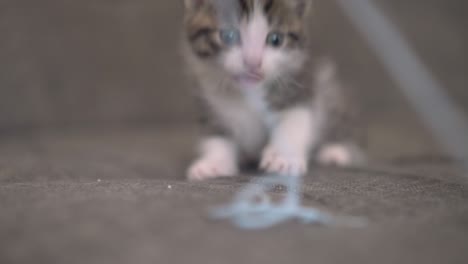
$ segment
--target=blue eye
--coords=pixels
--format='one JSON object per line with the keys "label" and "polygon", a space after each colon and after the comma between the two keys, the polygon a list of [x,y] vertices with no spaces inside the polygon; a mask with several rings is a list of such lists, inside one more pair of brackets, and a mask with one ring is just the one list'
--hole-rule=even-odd
{"label": "blue eye", "polygon": [[235,45],[239,44],[241,40],[240,33],[238,30],[234,29],[228,29],[226,30],[220,30],[220,38],[223,43],[229,46]]}
{"label": "blue eye", "polygon": [[266,41],[267,45],[269,45],[273,47],[277,48],[281,47],[284,41],[284,36],[282,33],[276,32],[272,32],[268,34]]}

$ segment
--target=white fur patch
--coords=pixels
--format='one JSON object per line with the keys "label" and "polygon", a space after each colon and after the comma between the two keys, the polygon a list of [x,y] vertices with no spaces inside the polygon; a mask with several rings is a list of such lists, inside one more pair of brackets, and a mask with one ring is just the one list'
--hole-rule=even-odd
{"label": "white fur patch", "polygon": [[303,154],[295,155],[281,153],[278,148],[276,148],[272,145],[268,145],[265,149],[262,154],[262,158],[260,168],[268,172],[273,173],[278,173],[287,175],[298,176],[303,175],[307,170],[307,155]]}
{"label": "white fur patch", "polygon": [[244,25],[241,31],[242,40],[243,56],[244,61],[248,64],[262,66],[263,57],[265,46],[266,38],[269,31],[269,28],[267,20],[260,8],[256,5],[254,12],[247,25]]}
{"label": "white fur patch", "polygon": [[[225,126],[231,131],[234,140],[244,152],[250,156],[256,155],[260,152],[268,133],[267,127],[264,120],[262,118],[262,114],[255,110],[255,108],[249,103],[246,95],[241,94],[238,90],[239,94],[235,95],[230,94],[226,95],[222,94],[207,94],[209,101],[214,109],[214,112],[218,115],[218,119],[223,121]],[[251,98],[254,102],[257,99]]]}
{"label": "white fur patch", "polygon": [[317,131],[318,124],[316,124],[311,109],[304,107],[287,110],[288,111],[283,112],[279,122],[272,133],[272,144],[276,145],[276,147],[280,148],[281,152],[285,154],[289,154],[293,155],[307,152],[314,140],[318,135]]}
{"label": "white fur patch", "polygon": [[342,144],[330,144],[321,148],[318,154],[318,160],[320,164],[327,165],[331,165],[344,167],[352,165],[356,160],[356,154],[349,146]]}
{"label": "white fur patch", "polygon": [[262,87],[256,87],[252,89],[246,89],[242,90],[244,96],[249,107],[259,115],[264,125],[266,125],[269,130],[272,128],[276,119],[274,115],[270,110],[266,101],[265,100],[265,89]]}
{"label": "white fur patch", "polygon": [[213,137],[202,142],[200,146],[200,158],[191,165],[187,172],[187,176],[189,180],[197,181],[198,180],[204,180],[217,177],[226,177],[238,174],[237,151],[234,143],[226,139],[219,137]]}
{"label": "white fur patch", "polygon": [[307,166],[308,156],[312,146],[318,142],[322,126],[320,117],[309,108],[304,107],[289,110],[283,113],[273,131],[270,143],[264,150],[261,163],[261,168],[269,172],[296,174],[304,174],[307,170]]}

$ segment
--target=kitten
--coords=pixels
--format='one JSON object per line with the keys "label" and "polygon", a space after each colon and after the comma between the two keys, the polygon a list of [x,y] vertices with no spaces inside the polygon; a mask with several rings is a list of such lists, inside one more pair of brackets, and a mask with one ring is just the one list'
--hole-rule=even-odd
{"label": "kitten", "polygon": [[239,165],[252,160],[258,160],[262,170],[273,173],[301,175],[307,172],[309,159],[313,157],[322,164],[349,166],[362,161],[363,156],[353,138],[355,124],[345,102],[346,97],[342,95],[333,64],[326,59],[313,58],[307,53],[309,41],[307,19],[312,5],[308,0],[185,0],[185,13],[183,47],[184,58],[199,90],[200,103],[204,108],[204,126],[207,130],[199,145],[199,156],[188,169],[187,176],[189,180],[201,180],[239,174]]}

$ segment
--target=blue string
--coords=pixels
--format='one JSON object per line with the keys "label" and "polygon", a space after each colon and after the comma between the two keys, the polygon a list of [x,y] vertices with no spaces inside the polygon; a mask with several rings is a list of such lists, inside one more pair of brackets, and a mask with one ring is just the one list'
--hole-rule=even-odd
{"label": "blue string", "polygon": [[[211,216],[216,219],[227,219],[231,220],[233,224],[242,229],[265,229],[290,220],[296,219],[306,224],[334,224],[338,223],[334,217],[317,209],[302,207],[300,204],[300,185],[302,177],[294,176],[266,176],[254,181],[250,183],[235,196],[234,201],[230,205],[214,209],[211,213]],[[267,192],[277,186],[284,186],[288,189],[283,200],[279,202],[273,202]],[[365,223],[358,219],[349,219],[346,225],[355,226],[360,226]]]}

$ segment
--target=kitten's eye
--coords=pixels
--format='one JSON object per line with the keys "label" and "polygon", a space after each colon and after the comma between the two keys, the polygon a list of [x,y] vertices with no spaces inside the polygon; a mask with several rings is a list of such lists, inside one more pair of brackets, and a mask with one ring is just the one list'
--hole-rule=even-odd
{"label": "kitten's eye", "polygon": [[239,44],[241,40],[240,33],[238,30],[234,29],[228,29],[224,30],[221,30],[220,33],[220,38],[223,43],[229,46],[235,45]]}
{"label": "kitten's eye", "polygon": [[272,32],[268,34],[266,41],[267,45],[269,45],[273,47],[277,48],[281,47],[284,41],[284,36],[282,33],[276,32]]}

